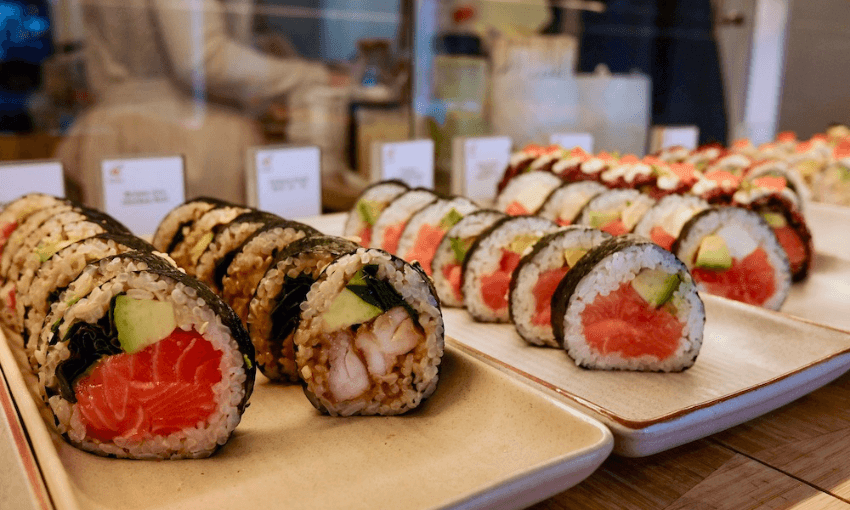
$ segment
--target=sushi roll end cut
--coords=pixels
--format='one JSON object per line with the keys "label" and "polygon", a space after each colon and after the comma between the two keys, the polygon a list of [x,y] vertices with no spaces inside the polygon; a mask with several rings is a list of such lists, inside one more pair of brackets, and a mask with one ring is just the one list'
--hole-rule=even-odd
{"label": "sushi roll end cut", "polygon": [[702,344],[705,315],[704,306],[697,292],[695,284],[685,265],[672,254],[644,238],[634,235],[627,235],[605,241],[580,259],[559,284],[552,299],[552,325],[556,339],[579,366],[586,368],[670,372],[683,370],[693,365]]}

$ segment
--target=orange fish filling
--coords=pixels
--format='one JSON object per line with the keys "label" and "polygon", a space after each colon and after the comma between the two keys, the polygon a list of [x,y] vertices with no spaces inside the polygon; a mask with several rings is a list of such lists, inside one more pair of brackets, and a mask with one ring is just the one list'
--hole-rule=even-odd
{"label": "orange fish filling", "polygon": [[733,258],[732,266],[728,269],[722,270],[716,270],[696,267],[691,270],[692,275],[709,293],[750,304],[761,306],[776,293],[774,270],[769,261],[766,251],[762,248],[758,248],[741,260]]}

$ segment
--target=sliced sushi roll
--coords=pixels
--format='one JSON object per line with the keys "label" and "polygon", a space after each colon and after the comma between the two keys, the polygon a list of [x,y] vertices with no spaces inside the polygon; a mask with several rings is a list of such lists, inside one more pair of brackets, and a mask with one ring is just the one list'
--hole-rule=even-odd
{"label": "sliced sushi roll", "polygon": [[510,318],[522,339],[533,345],[559,347],[552,330],[551,302],[556,288],[567,273],[589,251],[613,236],[600,230],[579,226],[571,226],[563,230],[549,234],[541,238],[534,246],[530,253],[523,256],[514,272],[509,291],[509,306]]}
{"label": "sliced sushi roll", "polygon": [[70,204],[69,201],[49,195],[38,193],[33,193],[22,196],[8,203],[0,209],[0,256],[4,251],[4,249],[12,233],[31,215],[37,212],[57,205]]}
{"label": "sliced sushi roll", "polygon": [[54,416],[57,431],[76,447],[99,455],[139,459],[205,458],[225,444],[240,420],[252,391],[255,374],[253,347],[239,319],[224,302],[196,280],[175,269],[148,268],[124,273],[104,283],[67,308],[56,326],[47,356],[46,373],[48,404]]}
{"label": "sliced sushi roll", "polygon": [[59,250],[40,266],[34,276],[27,292],[18,301],[18,313],[24,317],[25,334],[24,338],[27,344],[28,350],[34,349],[45,316],[48,312],[53,299],[78,276],[89,263],[109,256],[131,251],[142,251],[151,252],[155,251],[153,246],[139,238],[126,234],[105,232],[77,241]]}
{"label": "sliced sushi roll", "polygon": [[754,162],[749,156],[741,153],[731,153],[718,159],[710,164],[706,169],[706,171],[712,171],[717,170],[729,172],[736,175],[743,175],[746,169],[750,168]]}
{"label": "sliced sushi roll", "polygon": [[751,200],[745,207],[758,213],[773,230],[789,261],[790,268],[793,281],[801,281],[806,278],[811,267],[814,251],[812,236],[805,219],[800,210],[785,196],[776,194],[767,194]]}
{"label": "sliced sushi roll", "polygon": [[15,222],[16,226],[7,238],[4,248],[0,257],[0,281],[4,281],[10,277],[9,273],[14,259],[32,234],[52,218],[60,213],[75,210],[81,210],[80,206],[70,201],[61,201],[33,212],[21,219],[23,221]]}
{"label": "sliced sushi roll", "polygon": [[114,220],[99,214],[93,214],[86,209],[61,211],[32,231],[23,242],[12,259],[2,293],[14,297],[14,303],[8,303],[14,310],[11,326],[17,331],[23,331],[24,309],[19,303],[29,291],[30,284],[37,270],[59,250],[75,242],[103,232],[113,232],[128,233],[125,227]]}
{"label": "sliced sushi roll", "polygon": [[600,182],[610,188],[630,188],[639,189],[644,186],[650,185],[656,178],[652,166],[633,155],[625,155],[612,165],[606,170],[600,174]]}
{"label": "sliced sushi roll", "polygon": [[710,207],[707,202],[698,197],[689,195],[668,195],[657,202],[640,220],[634,228],[634,233],[650,239],[657,244],[668,251],[672,249],[673,244],[687,221],[698,213]]}
{"label": "sliced sushi roll", "polygon": [[251,211],[239,215],[228,223],[218,225],[212,229],[211,240],[198,259],[194,271],[194,276],[217,293],[221,293],[221,281],[227,268],[237,250],[246,239],[260,228],[269,223],[284,221],[284,219],[274,214],[261,211]]}
{"label": "sliced sushi roll", "polygon": [[361,248],[354,253],[342,256],[328,266],[310,289],[295,338],[297,367],[308,399],[320,411],[336,416],[363,415],[395,415],[407,412],[417,407],[436,390],[444,345],[444,326],[439,303],[429,279],[417,265],[412,265],[381,250]]}
{"label": "sliced sushi roll", "polygon": [[698,196],[702,198],[712,205],[729,205],[732,201],[732,197],[739,188],[742,181],[742,176],[723,170],[711,170],[699,176],[698,180],[691,188],[690,193]]}
{"label": "sliced sushi roll", "polygon": [[320,235],[319,231],[307,225],[297,222],[285,221],[267,224],[257,230],[236,249],[222,277],[220,285],[222,290],[221,295],[243,321],[248,319],[248,306],[260,280],[278,253],[291,243],[305,237]]}
{"label": "sliced sushi roll", "polygon": [[[87,264],[79,274],[66,287],[57,289],[48,296],[48,311],[40,326],[36,325],[33,330],[36,336],[28,339],[27,349],[31,364],[36,370],[39,381],[37,388],[44,401],[47,401],[45,388],[49,385],[55,386],[55,366],[60,360],[55,353],[52,360],[48,361],[48,351],[51,345],[57,341],[55,334],[65,312],[68,308],[89,295],[102,284],[115,278],[126,272],[143,271],[151,268],[162,269],[178,269],[171,258],[159,252],[131,251],[105,257]],[[49,365],[49,369],[42,368]]]}
{"label": "sliced sushi roll", "polygon": [[592,369],[654,371],[669,372],[683,370],[693,365],[701,347],[705,320],[705,311],[694,282],[685,265],[672,254],[646,239],[633,234],[608,239],[584,256],[567,274],[558,286],[552,300],[552,324],[555,337],[578,366]]}
{"label": "sliced sushi roll", "polygon": [[583,180],[580,168],[581,164],[593,157],[579,147],[575,147],[556,161],[551,168],[551,172],[559,176],[564,182],[573,182]]}
{"label": "sliced sushi roll", "polygon": [[218,199],[207,197],[199,197],[189,200],[170,211],[159,224],[152,238],[152,243],[159,252],[171,253],[190,231],[192,224],[196,221],[205,213],[214,208],[229,205],[228,203]]}
{"label": "sliced sushi roll", "polygon": [[407,223],[399,241],[397,252],[404,259],[411,262],[417,261],[429,277],[432,273],[432,261],[438,247],[446,232],[450,229],[466,215],[477,210],[478,206],[470,200],[462,197],[456,197],[448,199],[439,199],[416,212]]}
{"label": "sliced sushi roll", "polygon": [[462,279],[462,267],[471,246],[477,238],[497,221],[506,217],[504,213],[493,210],[480,210],[467,215],[451,228],[441,240],[432,261],[432,279],[442,306],[457,307],[463,306]]}
{"label": "sliced sushi roll", "polygon": [[531,251],[535,243],[544,236],[563,228],[548,219],[532,216],[507,217],[495,223],[477,238],[470,248],[462,265],[462,290],[465,307],[474,320],[484,322],[509,322],[509,308],[508,297],[512,276],[522,256]]}
{"label": "sliced sushi roll", "polygon": [[399,180],[386,180],[374,184],[366,188],[358,198],[348,216],[343,229],[343,237],[356,236],[360,238],[360,244],[365,247],[370,247],[373,228],[382,211],[397,197],[410,189],[405,183]]}
{"label": "sliced sushi roll", "polygon": [[572,225],[584,206],[593,198],[608,189],[603,185],[594,181],[583,181],[579,182],[568,182],[564,183],[550,193],[536,214],[540,216],[551,220],[562,226]]}
{"label": "sliced sushi roll", "polygon": [[206,250],[215,236],[214,229],[230,222],[240,215],[251,211],[247,208],[233,205],[225,205],[218,207],[214,207],[200,216],[189,226],[183,228],[183,239],[176,243],[169,253],[176,262],[182,268],[190,275],[195,276],[195,268],[200,257]]}
{"label": "sliced sushi roll", "polygon": [[379,248],[392,254],[396,253],[401,235],[408,221],[414,213],[429,204],[437,200],[438,196],[430,190],[423,188],[416,188],[407,191],[395,198],[381,213],[375,222],[372,231],[371,247]]}
{"label": "sliced sushi roll", "polygon": [[738,190],[733,196],[733,203],[744,204],[768,193],[781,195],[796,206],[803,214],[810,198],[810,192],[802,177],[785,162],[777,161],[769,161],[752,166],[748,171]]}
{"label": "sliced sushi roll", "polygon": [[589,201],[582,210],[575,224],[597,228],[616,236],[631,232],[646,212],[655,204],[655,200],[633,189],[616,189],[599,194]]}
{"label": "sliced sushi roll", "polygon": [[644,186],[641,191],[653,198],[657,200],[669,195],[690,193],[694,185],[698,182],[700,175],[693,166],[685,163],[658,163],[653,165],[653,169],[657,175],[654,185]]}
{"label": "sliced sushi roll", "polygon": [[552,191],[563,183],[560,177],[549,172],[537,171],[522,174],[511,180],[508,184],[496,197],[494,208],[512,216],[532,214],[537,211]]}
{"label": "sliced sushi roll", "polygon": [[743,208],[726,206],[710,208],[697,214],[685,224],[672,250],[688,267],[700,290],[727,298],[762,307],[778,310],[787,297],[791,284],[791,275],[789,261],[773,230],[758,213]]}
{"label": "sliced sushi roll", "polygon": [[556,151],[560,149],[560,146],[546,147],[534,144],[530,144],[521,150],[511,154],[507,167],[500,181],[497,185],[497,193],[501,192],[510,181],[515,177],[529,171],[531,166],[535,160],[550,151]]}
{"label": "sliced sushi roll", "polygon": [[300,381],[295,363],[294,336],[301,320],[301,307],[312,285],[325,267],[339,257],[355,250],[360,246],[346,239],[328,236],[314,236],[301,239],[290,244],[278,255],[263,276],[250,303],[246,326],[255,348],[257,365],[261,372],[271,380],[295,382]]}

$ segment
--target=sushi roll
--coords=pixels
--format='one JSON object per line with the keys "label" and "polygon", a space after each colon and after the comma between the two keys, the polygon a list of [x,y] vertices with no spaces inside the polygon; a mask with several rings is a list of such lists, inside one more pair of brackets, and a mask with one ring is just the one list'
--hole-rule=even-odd
{"label": "sushi roll", "polygon": [[565,182],[573,182],[583,180],[581,174],[580,165],[592,157],[592,156],[579,147],[575,147],[557,161],[552,165],[551,172],[559,176]]}
{"label": "sushi roll", "polygon": [[299,378],[295,365],[294,336],[300,322],[301,307],[312,285],[325,267],[338,257],[356,250],[359,246],[346,239],[328,236],[314,236],[301,239],[290,244],[277,256],[263,276],[250,303],[246,326],[255,348],[258,368],[268,379],[297,382]]}
{"label": "sushi roll", "polygon": [[511,154],[507,167],[500,181],[497,185],[497,193],[500,193],[511,180],[517,176],[530,171],[530,168],[534,161],[551,150],[556,151],[561,147],[555,146],[550,148],[534,144],[530,144],[521,150]]}
{"label": "sushi roll", "polygon": [[536,214],[540,216],[551,220],[562,226],[572,225],[584,206],[597,195],[607,190],[606,186],[594,181],[583,181],[579,182],[567,182],[561,185],[550,193]]}
{"label": "sushi roll", "polygon": [[482,322],[509,322],[509,308],[508,297],[512,276],[522,256],[531,251],[535,243],[547,234],[557,231],[562,228],[550,220],[532,216],[506,217],[496,222],[478,237],[469,250],[462,266],[462,290],[465,307],[474,320]]}
{"label": "sushi roll", "polygon": [[4,251],[4,249],[12,233],[31,215],[37,212],[50,207],[63,204],[70,204],[69,201],[49,195],[38,193],[31,193],[18,198],[6,204],[0,210],[0,256]]}
{"label": "sushi roll", "polygon": [[751,200],[745,207],[758,213],[772,229],[784,251],[789,261],[792,278],[794,282],[805,280],[811,267],[814,254],[814,250],[812,236],[804,217],[798,208],[785,196],[777,194],[767,194]]}
{"label": "sushi roll", "polygon": [[432,277],[437,294],[441,302],[442,306],[459,307],[463,306],[463,296],[461,287],[462,277],[462,267],[469,249],[477,238],[497,221],[507,216],[503,213],[493,210],[480,210],[467,215],[451,228],[442,239],[436,250],[432,263]]}
{"label": "sushi roll", "polygon": [[616,189],[599,194],[589,201],[582,210],[575,224],[597,228],[616,236],[631,232],[645,213],[655,204],[655,200],[633,189]]}
{"label": "sushi roll", "polygon": [[106,232],[77,241],[59,250],[46,261],[36,271],[28,290],[18,301],[18,314],[25,317],[25,340],[37,338],[42,326],[43,319],[48,312],[53,297],[57,295],[81,273],[87,264],[105,257],[131,251],[140,251],[155,252],[154,246],[132,235]]}
{"label": "sushi roll", "polygon": [[195,276],[195,268],[200,257],[206,250],[215,236],[215,229],[230,222],[240,215],[251,211],[250,209],[233,205],[224,205],[220,207],[214,207],[200,216],[189,226],[183,228],[183,239],[176,243],[169,253],[176,262],[182,268],[190,275]]}
{"label": "sushi roll", "polygon": [[685,223],[696,214],[710,207],[708,203],[698,197],[689,195],[668,195],[657,202],[641,219],[635,227],[634,233],[648,238],[666,250],[670,250]]}
{"label": "sushi roll", "polygon": [[83,298],[68,306],[54,330],[47,356],[46,393],[58,432],[76,447],[99,455],[139,459],[205,458],[225,444],[240,420],[253,388],[255,371],[253,347],[240,320],[224,302],[196,280],[177,270],[149,267],[123,273],[103,283]]}
{"label": "sushi roll", "polygon": [[165,253],[171,253],[190,231],[192,224],[207,212],[214,208],[229,205],[228,203],[218,199],[206,197],[198,197],[187,201],[169,212],[159,224],[152,238],[152,243],[158,251]]}
{"label": "sushi roll", "polygon": [[509,306],[510,318],[520,336],[529,344],[543,346],[558,347],[552,328],[551,303],[555,290],[565,275],[589,251],[612,237],[609,233],[587,227],[572,226],[563,230],[546,235],[535,244],[531,252],[523,256],[514,272],[509,291]]}
{"label": "sushi roll", "polygon": [[600,182],[610,188],[628,188],[639,189],[652,183],[656,179],[652,166],[649,164],[640,160],[635,155],[625,155],[612,165],[606,170],[600,174]]}
{"label": "sushi roll", "polygon": [[396,253],[401,235],[407,223],[416,211],[437,200],[438,196],[430,190],[423,188],[416,188],[407,191],[395,198],[379,215],[373,227],[370,247],[380,248],[392,254]]}
{"label": "sushi roll", "polygon": [[494,208],[507,214],[513,216],[532,214],[537,211],[552,191],[564,182],[559,177],[549,172],[536,171],[523,174],[516,177],[498,194],[495,201]]}
{"label": "sushi roll", "polygon": [[226,270],[236,251],[246,239],[260,228],[269,223],[284,221],[281,217],[271,213],[260,211],[251,211],[239,215],[229,222],[225,224],[218,225],[212,229],[211,240],[198,259],[194,269],[194,276],[209,287],[215,292],[220,294],[222,290],[220,284],[223,274]]}
{"label": "sushi roll", "polygon": [[478,209],[477,205],[470,200],[462,197],[455,197],[448,199],[439,199],[416,212],[407,223],[399,241],[397,252],[404,259],[411,262],[418,261],[429,277],[432,273],[431,265],[436,251],[445,233],[466,215]]}
{"label": "sushi roll", "polygon": [[421,269],[381,250],[361,248],[354,253],[342,256],[326,267],[308,293],[295,339],[297,367],[308,399],[320,411],[336,416],[363,415],[397,415],[415,409],[436,390],[444,347],[444,325],[439,303],[429,279]]}
{"label": "sushi roll", "polygon": [[221,295],[243,321],[247,320],[249,303],[255,292],[259,282],[277,254],[291,243],[305,237],[321,235],[316,229],[298,222],[284,220],[267,224],[257,230],[236,249],[222,277],[220,284],[222,290]]}
{"label": "sushi roll", "polygon": [[790,291],[791,275],[788,258],[772,229],[758,213],[742,208],[725,206],[709,208],[697,214],[686,223],[672,248],[673,253],[688,266],[699,290],[742,302],[775,310],[779,309]]}
{"label": "sushi roll", "polygon": [[780,194],[795,205],[804,214],[810,197],[809,189],[802,178],[795,170],[791,169],[787,163],[778,161],[771,161],[752,166],[748,171],[738,190],[733,196],[733,203],[740,204],[745,204],[767,193]]}
{"label": "sushi roll", "polygon": [[372,229],[382,211],[397,197],[410,188],[403,182],[398,180],[386,180],[374,184],[366,188],[358,198],[348,216],[343,229],[343,237],[356,236],[360,238],[360,244],[364,247],[370,247],[372,235]]}
{"label": "sushi roll", "polygon": [[609,239],[585,255],[567,274],[558,286],[552,300],[552,324],[555,338],[579,367],[595,369],[673,372],[683,370],[693,365],[701,347],[705,320],[705,311],[694,282],[685,265],[672,254],[646,239],[632,234]]}

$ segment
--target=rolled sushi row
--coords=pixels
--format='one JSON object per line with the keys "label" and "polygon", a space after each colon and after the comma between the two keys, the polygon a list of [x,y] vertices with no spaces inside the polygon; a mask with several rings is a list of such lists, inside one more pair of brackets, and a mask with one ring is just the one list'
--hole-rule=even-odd
{"label": "rolled sushi row", "polygon": [[52,412],[55,430],[74,446],[101,455],[128,458],[195,458],[209,456],[226,443],[239,422],[252,392],[255,372],[254,349],[240,320],[227,305],[200,282],[177,269],[173,260],[131,233],[112,218],[63,199],[38,194],[24,196],[6,205],[0,212],[0,243],[4,302],[3,327],[22,334],[25,352],[37,381],[34,390]]}
{"label": "rolled sushi row", "polygon": [[[672,194],[656,199],[636,188],[609,188],[596,181],[556,182],[558,176],[546,171],[534,171],[518,175],[510,181],[496,200],[506,214],[519,207],[511,204],[521,200],[535,213],[560,225],[582,225],[600,229],[613,235],[621,235],[633,232],[648,238],[660,246],[673,252],[693,271],[701,290],[758,306],[778,309],[787,297],[791,282],[806,279],[813,256],[812,239],[801,210],[787,193],[749,189],[746,205],[718,205],[693,194]],[[702,236],[697,243],[710,236],[701,253],[681,250],[677,240],[692,232],[700,232]],[[726,223],[707,230],[703,222],[713,215],[706,211],[733,211],[719,213]],[[529,196],[537,196],[537,202],[528,201]],[[764,281],[776,282],[769,286],[763,285]],[[740,189],[736,195],[741,196],[745,193]],[[537,190],[533,194],[523,190]]]}
{"label": "rolled sushi row", "polygon": [[[186,272],[198,278],[221,296],[244,322],[256,351],[256,363],[261,372],[274,382],[300,382],[311,403],[320,411],[333,415],[400,414],[412,410],[435,391],[444,345],[442,314],[435,291],[423,270],[379,249],[366,249],[345,238],[324,235],[310,226],[260,211],[246,210],[240,206],[201,198],[189,201],[171,211],[160,224],[153,241],[157,248],[168,250]],[[362,214],[370,219],[374,209],[363,205]]]}
{"label": "rolled sushi row", "polygon": [[[417,240],[409,252],[430,262],[431,276],[444,306],[464,306],[475,321],[486,322],[513,322],[520,336],[531,345],[564,347],[577,363],[590,368],[671,371],[685,369],[693,363],[701,343],[704,311],[688,268],[671,253],[644,239],[630,237],[604,252],[619,261],[624,253],[630,253],[618,274],[617,285],[641,290],[621,293],[622,305],[604,308],[577,297],[568,307],[565,300],[574,294],[558,289],[567,274],[575,274],[573,268],[614,237],[601,229],[584,226],[564,226],[544,217],[527,215],[513,216],[491,209],[461,209],[465,201],[433,195],[426,202],[423,189],[403,191],[391,200],[381,187],[397,187],[397,183],[377,183],[361,197],[350,214],[345,228],[347,233],[355,233],[366,225],[373,229],[369,238],[373,242],[388,234],[374,228],[400,232],[397,237]],[[588,308],[586,315],[593,315],[587,334],[557,335],[554,326],[558,313],[563,326],[565,310],[582,317],[580,308]],[[582,356],[565,341],[565,337],[575,343],[580,336],[588,343],[585,349],[595,353],[593,357]],[[596,278],[611,271],[588,264],[580,272],[582,278]],[[598,337],[624,337],[623,347],[600,347],[611,343]],[[366,208],[377,213],[369,217],[361,213]],[[384,202],[373,206],[376,196],[384,197]],[[659,341],[665,342],[665,349],[654,345]],[[382,219],[386,211],[393,215],[390,219]],[[424,198],[412,201],[413,194]],[[431,258],[418,255],[427,251]],[[608,326],[595,325],[599,320]]]}

